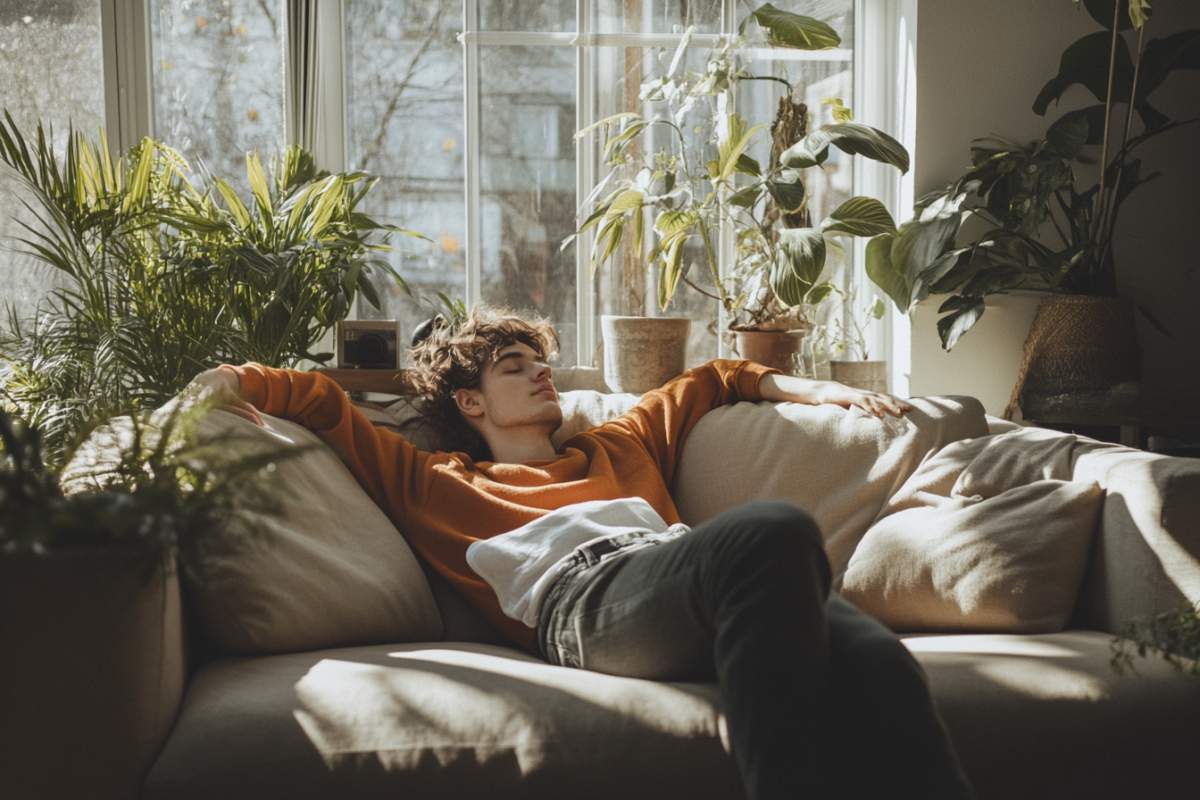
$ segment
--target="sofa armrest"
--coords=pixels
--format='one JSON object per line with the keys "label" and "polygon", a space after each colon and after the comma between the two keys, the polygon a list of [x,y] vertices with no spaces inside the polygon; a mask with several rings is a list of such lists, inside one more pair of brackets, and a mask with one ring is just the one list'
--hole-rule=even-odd
{"label": "sofa armrest", "polygon": [[1163,456],[1080,438],[1075,452],[1073,479],[1099,482],[1106,491],[1101,523],[1080,597],[1079,621],[1086,626],[1118,634],[1128,623],[1189,603],[1200,604],[1200,460]]}
{"label": "sofa armrest", "polygon": [[175,723],[186,679],[179,585],[176,575],[165,575],[152,556],[113,548],[85,548],[42,556],[0,557],[0,653],[0,788],[0,795],[9,798],[61,797],[130,798],[138,796],[143,781]]}

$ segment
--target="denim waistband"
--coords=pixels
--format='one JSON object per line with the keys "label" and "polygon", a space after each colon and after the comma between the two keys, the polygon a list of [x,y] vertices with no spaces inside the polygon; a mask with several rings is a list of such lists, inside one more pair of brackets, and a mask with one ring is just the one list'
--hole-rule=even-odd
{"label": "denim waistband", "polygon": [[537,642],[539,651],[546,660],[558,664],[565,663],[559,657],[558,648],[548,646],[551,631],[558,627],[556,621],[560,616],[560,611],[566,612],[572,604],[569,600],[578,597],[597,567],[603,563],[607,564],[615,557],[672,540],[691,529],[686,525],[678,523],[661,532],[645,530],[631,531],[579,545],[565,558],[560,572],[546,593],[538,612]]}

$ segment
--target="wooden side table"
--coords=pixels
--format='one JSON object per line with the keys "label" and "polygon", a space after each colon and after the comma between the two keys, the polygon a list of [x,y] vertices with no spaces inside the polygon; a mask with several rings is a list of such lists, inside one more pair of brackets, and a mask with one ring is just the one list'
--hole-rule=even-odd
{"label": "wooden side table", "polygon": [[[1033,425],[1082,434],[1136,448],[1144,446],[1139,400],[1140,387],[1138,382],[1127,382],[1102,390],[1088,390],[1055,394],[1043,394],[1027,391],[1021,394],[1020,405],[1023,417]],[[1116,431],[1115,437],[1095,434],[1096,429]]]}

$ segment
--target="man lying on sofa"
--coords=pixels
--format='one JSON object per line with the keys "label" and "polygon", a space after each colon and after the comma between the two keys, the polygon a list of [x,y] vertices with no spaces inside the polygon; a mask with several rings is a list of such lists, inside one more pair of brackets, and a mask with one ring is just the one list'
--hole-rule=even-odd
{"label": "man lying on sofa", "polygon": [[972,796],[915,660],[885,628],[830,592],[830,569],[817,525],[805,511],[783,503],[761,501],[740,506],[690,529],[681,523],[669,490],[688,433],[707,411],[735,400],[831,403],[881,416],[903,414],[911,406],[888,395],[780,374],[753,362],[716,359],[645,394],[628,414],[569,439],[556,451],[550,440],[563,418],[547,361],[558,345],[550,324],[480,307],[459,324],[436,324],[410,353],[425,418],[437,425],[454,452],[422,452],[396,432],[375,428],[331,379],[318,373],[225,364],[204,376],[228,396],[226,409],[261,424],[260,412],[303,423],[331,446],[422,557],[469,599],[514,644],[555,664],[655,680],[714,680],[718,683],[733,754],[751,800],[822,797],[962,798]]}

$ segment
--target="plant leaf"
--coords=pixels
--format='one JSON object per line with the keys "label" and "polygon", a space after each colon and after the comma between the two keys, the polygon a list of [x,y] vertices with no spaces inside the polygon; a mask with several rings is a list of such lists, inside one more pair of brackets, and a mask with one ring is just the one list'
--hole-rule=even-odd
{"label": "plant leaf", "polygon": [[809,50],[819,50],[835,48],[841,45],[841,39],[834,29],[827,24],[813,18],[796,14],[778,9],[770,3],[766,3],[752,12],[753,18],[767,33],[769,43],[773,46]]}
{"label": "plant leaf", "polygon": [[826,248],[824,237],[818,228],[785,228],[778,231],[780,248],[785,257],[785,261],[794,274],[806,284],[806,289],[817,282],[825,266]]}
{"label": "plant leaf", "polygon": [[823,126],[783,152],[780,159],[782,164],[789,167],[804,168],[823,164],[828,156],[828,147],[832,145],[849,154],[857,154],[894,166],[904,173],[909,170],[910,160],[907,150],[895,139],[882,131],[860,123],[849,122]]}
{"label": "plant leaf", "polygon": [[840,205],[822,224],[822,230],[827,233],[839,232],[857,236],[874,236],[880,234],[897,232],[894,220],[883,203],[873,198],[858,195],[849,199]]}
{"label": "plant leaf", "polygon": [[794,169],[782,169],[776,177],[767,181],[766,186],[774,201],[781,211],[785,213],[792,213],[800,209],[804,203],[806,196],[806,188],[801,179],[801,171]]}
{"label": "plant leaf", "polygon": [[947,308],[951,301],[945,302],[938,312],[948,310],[952,312],[938,319],[937,328],[944,350],[948,352],[956,345],[961,337],[976,324],[984,312],[985,307],[982,298],[968,298],[956,296],[949,299],[953,301],[960,301]]}

